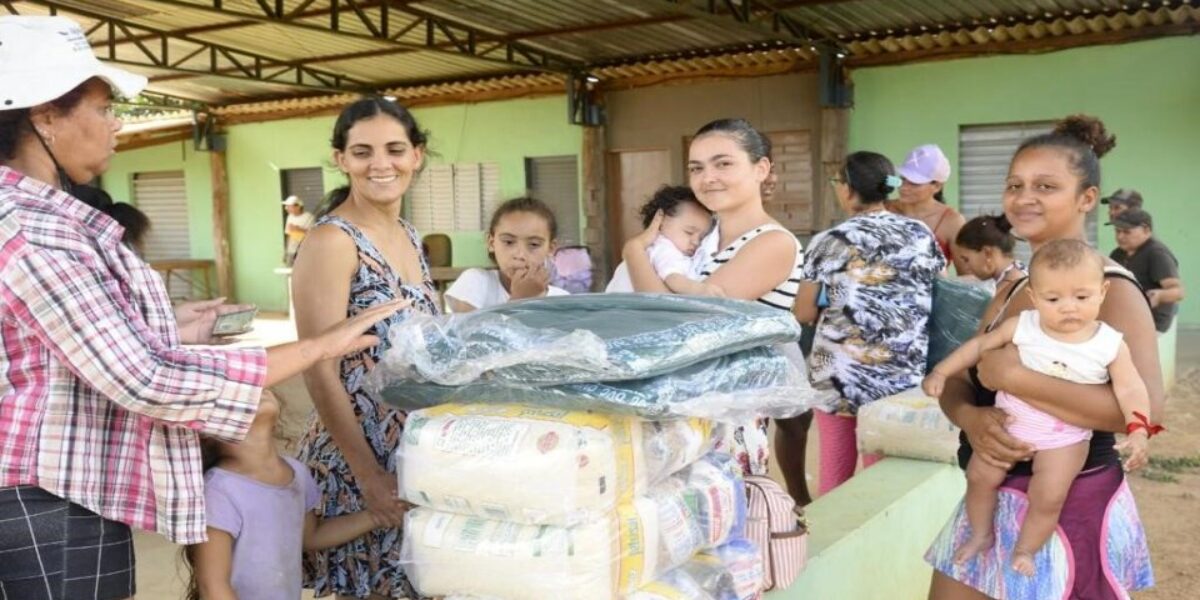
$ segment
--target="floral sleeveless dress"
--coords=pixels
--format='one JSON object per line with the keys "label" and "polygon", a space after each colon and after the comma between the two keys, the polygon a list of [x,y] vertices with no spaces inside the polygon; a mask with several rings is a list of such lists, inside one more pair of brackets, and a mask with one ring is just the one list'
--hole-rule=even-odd
{"label": "floral sleeveless dress", "polygon": [[[386,344],[388,327],[407,318],[412,310],[438,315],[436,296],[425,256],[420,254],[422,282],[404,283],[379,251],[361,231],[345,219],[330,215],[319,220],[314,226],[329,224],[338,227],[354,240],[358,256],[358,267],[352,279],[347,316],[353,316],[365,309],[396,298],[410,299],[413,306],[376,325],[369,333],[379,336],[386,343],[341,359],[340,375],[363,433],[379,464],[391,473],[395,471],[393,450],[398,446],[406,414],[378,404],[363,391],[362,384],[368,372],[380,358]],[[389,598],[418,598],[401,565],[401,529],[375,530],[347,544],[326,550],[306,553],[304,561],[304,587],[313,589],[317,596],[336,594],[361,598],[376,594]],[[308,431],[300,443],[299,460],[308,466],[321,491],[320,512],[326,518],[365,510],[364,502],[346,459],[314,411]],[[420,237],[412,226],[400,220],[415,248],[421,249]]]}

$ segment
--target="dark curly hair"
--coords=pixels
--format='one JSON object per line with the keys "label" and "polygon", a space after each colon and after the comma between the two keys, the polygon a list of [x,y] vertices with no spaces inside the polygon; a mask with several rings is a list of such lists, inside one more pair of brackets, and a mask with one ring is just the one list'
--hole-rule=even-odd
{"label": "dark curly hair", "polygon": [[1058,122],[1052,132],[1036,136],[1023,142],[1014,155],[1013,160],[1023,152],[1029,149],[1050,147],[1060,149],[1069,153],[1072,171],[1081,178],[1080,190],[1100,186],[1101,176],[1099,160],[1116,146],[1116,136],[1108,133],[1102,121],[1095,117],[1080,114],[1067,117]]}
{"label": "dark curly hair", "polygon": [[1016,239],[1011,233],[1012,226],[1004,216],[982,215],[973,218],[966,222],[957,235],[954,241],[956,245],[975,251],[979,251],[986,247],[997,247],[1005,256],[1013,254]]}
{"label": "dark curly hair", "polygon": [[696,205],[707,213],[712,214],[709,210],[701,204],[690,187],[686,186],[676,186],[664,185],[657,190],[641,208],[639,213],[642,218],[643,227],[648,227],[656,214],[661,209],[666,216],[675,216],[681,204],[689,202]]}

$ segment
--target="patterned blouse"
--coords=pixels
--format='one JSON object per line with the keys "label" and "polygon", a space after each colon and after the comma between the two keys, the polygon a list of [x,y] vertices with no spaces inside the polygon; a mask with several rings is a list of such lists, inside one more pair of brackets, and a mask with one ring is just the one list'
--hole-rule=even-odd
{"label": "patterned blouse", "polygon": [[841,397],[825,408],[832,412],[855,414],[860,406],[921,384],[928,346],[927,322],[931,311],[932,283],[947,264],[929,228],[919,221],[883,211],[860,214],[814,237],[806,254],[802,278],[825,286],[830,305],[821,313],[809,362],[811,379],[816,387],[836,390]]}

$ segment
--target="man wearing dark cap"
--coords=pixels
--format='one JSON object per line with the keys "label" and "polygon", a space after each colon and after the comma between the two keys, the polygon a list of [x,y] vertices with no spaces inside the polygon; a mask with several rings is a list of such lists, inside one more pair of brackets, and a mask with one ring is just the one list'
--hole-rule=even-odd
{"label": "man wearing dark cap", "polygon": [[1140,193],[1133,189],[1121,188],[1109,196],[1101,199],[1102,204],[1108,205],[1108,215],[1110,220],[1114,220],[1116,216],[1129,209],[1143,209],[1143,199]]}
{"label": "man wearing dark cap", "polygon": [[1168,330],[1177,311],[1177,303],[1184,298],[1184,290],[1178,271],[1178,261],[1171,251],[1161,242],[1153,237],[1151,215],[1140,208],[1128,208],[1116,215],[1110,223],[1115,229],[1118,248],[1111,253],[1110,257],[1132,272],[1145,291],[1150,302],[1157,331],[1164,332]]}

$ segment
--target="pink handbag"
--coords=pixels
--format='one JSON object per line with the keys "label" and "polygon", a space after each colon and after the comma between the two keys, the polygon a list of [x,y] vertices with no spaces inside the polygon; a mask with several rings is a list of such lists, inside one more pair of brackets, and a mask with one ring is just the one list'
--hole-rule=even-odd
{"label": "pink handbag", "polygon": [[773,480],[763,476],[746,476],[745,481],[748,501],[746,530],[747,538],[758,546],[761,554],[764,575],[763,590],[784,589],[791,585],[806,565],[808,528],[802,508],[797,507],[790,495]]}

